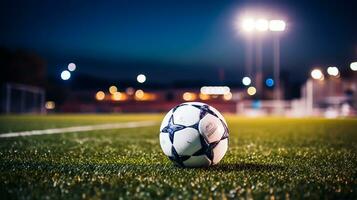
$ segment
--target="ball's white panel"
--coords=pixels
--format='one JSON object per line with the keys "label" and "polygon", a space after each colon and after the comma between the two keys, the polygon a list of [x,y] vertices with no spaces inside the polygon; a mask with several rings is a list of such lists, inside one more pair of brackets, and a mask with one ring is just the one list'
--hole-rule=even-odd
{"label": "ball's white panel", "polygon": [[196,152],[200,149],[201,149],[201,145],[198,131],[196,129],[192,128],[185,128],[185,129],[175,132],[173,145],[176,151],[179,155],[186,155],[190,156]]}
{"label": "ball's white panel", "polygon": [[211,106],[209,106],[210,110],[212,110],[222,121],[223,119],[223,121],[227,126],[227,123],[224,117],[223,116],[218,110]]}
{"label": "ball's white panel", "polygon": [[172,150],[171,152],[172,145],[170,140],[169,135],[170,134],[166,133],[161,132],[160,135],[160,144],[161,148],[166,156],[172,156]]}
{"label": "ball's white panel", "polygon": [[178,107],[173,114],[174,122],[176,124],[187,126],[189,126],[193,125],[199,121],[200,114],[200,110],[199,109],[189,105],[184,105],[179,107]]}
{"label": "ball's white panel", "polygon": [[228,148],[228,138],[225,139],[219,142],[217,146],[213,149],[213,164],[216,164],[220,162],[220,161],[224,156]]}
{"label": "ball's white panel", "polygon": [[189,167],[208,167],[211,163],[211,162],[207,157],[206,155],[201,155],[199,156],[192,156],[188,159],[183,162],[184,166]]}
{"label": "ball's white panel", "polygon": [[168,125],[168,124],[173,112],[173,109],[172,109],[167,113],[162,121],[160,128],[160,130],[161,132],[163,128]]}
{"label": "ball's white panel", "polygon": [[204,137],[208,143],[213,143],[211,142],[219,141],[222,137],[225,131],[224,126],[220,120],[220,119],[215,116],[211,115],[212,114],[207,114],[200,120],[199,125],[199,131]]}
{"label": "ball's white panel", "polygon": [[200,102],[187,102],[183,104],[196,105],[201,106],[206,105],[207,105],[207,104]]}

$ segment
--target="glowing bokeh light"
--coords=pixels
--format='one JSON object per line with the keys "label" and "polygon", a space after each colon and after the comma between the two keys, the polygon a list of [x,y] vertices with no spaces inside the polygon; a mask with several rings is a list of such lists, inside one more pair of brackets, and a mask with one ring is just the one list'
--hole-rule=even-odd
{"label": "glowing bokeh light", "polygon": [[247,88],[247,94],[251,96],[256,94],[256,88],[252,86],[251,86]]}
{"label": "glowing bokeh light", "polygon": [[96,100],[100,101],[104,100],[105,96],[105,93],[102,91],[98,91],[95,96]]}
{"label": "glowing bokeh light", "polygon": [[203,86],[202,88],[201,86],[200,92],[204,94],[213,95],[223,95],[230,92],[230,88],[227,86]]}
{"label": "glowing bokeh light", "polygon": [[200,93],[199,96],[200,99],[203,100],[209,100],[210,96],[206,94]]}
{"label": "glowing bokeh light", "polygon": [[129,86],[126,90],[127,95],[133,95],[135,91],[134,88],[130,87]]}
{"label": "glowing bokeh light", "polygon": [[350,69],[353,71],[357,71],[357,62],[352,62],[350,65]]}
{"label": "glowing bokeh light", "polygon": [[332,76],[338,76],[339,75],[339,71],[337,67],[333,66],[327,68],[327,73]]}
{"label": "glowing bokeh light", "polygon": [[271,78],[267,78],[269,79],[266,79],[265,83],[267,87],[273,87],[274,85],[274,80]]}
{"label": "glowing bokeh light", "polygon": [[139,100],[144,98],[144,94],[145,94],[143,90],[137,90],[135,93],[135,98]]}
{"label": "glowing bokeh light", "polygon": [[115,94],[118,90],[116,86],[113,85],[109,87],[109,90],[110,94]]}
{"label": "glowing bokeh light", "polygon": [[182,96],[183,100],[188,101],[194,101],[197,97],[198,96],[194,93],[190,92],[185,92]]}
{"label": "glowing bokeh light", "polygon": [[76,65],[73,63],[69,63],[68,66],[68,70],[71,71],[75,71],[76,69]]}
{"label": "glowing bokeh light", "polygon": [[285,30],[286,24],[283,20],[270,20],[269,25],[269,30],[273,32],[281,32]]}
{"label": "glowing bokeh light", "polygon": [[251,79],[248,77],[243,77],[242,81],[243,85],[247,86],[251,84]]}
{"label": "glowing bokeh light", "polygon": [[144,83],[146,80],[146,76],[143,74],[139,74],[137,77],[137,81],[140,83]]}
{"label": "glowing bokeh light", "polygon": [[112,100],[116,101],[120,101],[125,99],[124,96],[125,95],[120,92],[116,92],[112,94]]}
{"label": "glowing bokeh light", "polygon": [[227,93],[223,95],[223,99],[227,101],[231,100],[233,96],[231,92]]}
{"label": "glowing bokeh light", "polygon": [[316,80],[323,80],[324,78],[324,76],[321,70],[319,69],[313,69],[311,72],[311,77]]}
{"label": "glowing bokeh light", "polygon": [[62,80],[66,80],[70,79],[71,75],[71,73],[69,71],[65,70],[61,72],[61,78]]}
{"label": "glowing bokeh light", "polygon": [[53,110],[55,107],[55,102],[53,101],[47,101],[45,104],[45,108],[48,110]]}

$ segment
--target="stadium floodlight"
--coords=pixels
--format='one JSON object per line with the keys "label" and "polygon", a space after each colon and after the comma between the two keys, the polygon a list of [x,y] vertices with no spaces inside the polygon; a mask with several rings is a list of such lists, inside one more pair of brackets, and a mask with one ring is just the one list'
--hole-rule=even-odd
{"label": "stadium floodlight", "polygon": [[116,86],[113,85],[109,87],[109,91],[111,95],[112,93],[112,95],[116,93],[118,91]]}
{"label": "stadium floodlight", "polygon": [[269,79],[266,79],[265,83],[267,87],[273,87],[274,85],[274,80],[271,78],[267,78]]}
{"label": "stadium floodlight", "polygon": [[95,96],[96,100],[101,101],[105,99],[105,93],[102,91],[98,91]]}
{"label": "stadium floodlight", "polygon": [[256,94],[256,88],[252,86],[251,86],[247,88],[247,91],[248,95],[252,96]]}
{"label": "stadium floodlight", "polygon": [[242,29],[247,32],[250,32],[254,30],[255,28],[255,20],[251,18],[247,18],[243,20],[242,25]]}
{"label": "stadium floodlight", "polygon": [[69,63],[68,66],[68,70],[73,72],[74,71],[76,70],[76,64],[74,63]]}
{"label": "stadium floodlight", "polygon": [[71,73],[67,70],[63,70],[61,73],[61,78],[62,80],[66,80],[70,79],[71,75]]}
{"label": "stadium floodlight", "polygon": [[273,32],[280,32],[284,31],[286,27],[286,23],[282,20],[270,20],[269,25],[269,30]]}
{"label": "stadium floodlight", "polygon": [[338,76],[339,75],[339,71],[337,67],[333,66],[327,68],[327,73],[332,76]]}
{"label": "stadium floodlight", "polygon": [[243,77],[242,81],[243,85],[247,86],[251,84],[251,79],[248,77]]}
{"label": "stadium floodlight", "polygon": [[143,74],[139,74],[137,77],[137,81],[140,83],[144,83],[146,80],[146,76]]}
{"label": "stadium floodlight", "polygon": [[259,19],[255,21],[255,29],[258,31],[263,32],[268,30],[269,28],[269,24],[268,20],[264,19]]}
{"label": "stadium floodlight", "polygon": [[313,69],[311,72],[311,77],[316,80],[323,80],[324,78],[324,76],[321,70],[319,69]]}
{"label": "stadium floodlight", "polygon": [[357,71],[357,62],[352,62],[350,65],[350,69],[353,71]]}

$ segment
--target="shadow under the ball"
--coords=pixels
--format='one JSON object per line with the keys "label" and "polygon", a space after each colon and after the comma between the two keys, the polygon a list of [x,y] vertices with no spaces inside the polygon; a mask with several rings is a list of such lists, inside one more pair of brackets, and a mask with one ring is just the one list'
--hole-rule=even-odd
{"label": "shadow under the ball", "polygon": [[208,168],[207,169],[207,170],[216,171],[223,171],[227,172],[236,171],[244,171],[242,170],[251,171],[281,171],[285,169],[286,168],[282,166],[277,164],[272,164],[252,163],[223,163],[221,164],[215,165]]}

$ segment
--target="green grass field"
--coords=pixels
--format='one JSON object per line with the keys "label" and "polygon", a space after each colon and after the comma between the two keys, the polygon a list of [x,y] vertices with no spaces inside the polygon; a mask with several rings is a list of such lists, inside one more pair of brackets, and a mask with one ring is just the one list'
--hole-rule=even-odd
{"label": "green grass field", "polygon": [[158,138],[161,115],[56,115],[54,116],[0,116],[0,133],[48,128],[142,120],[154,120],[158,122],[157,126],[140,128],[122,129],[11,138],[0,138],[0,195],[2,199],[127,199],[156,199],[160,198],[187,199],[206,199],[210,197],[221,199],[231,198],[262,199],[298,199],[302,198],[319,199],[357,199],[357,119],[298,119],[268,118],[250,119],[231,116],[227,116],[230,133],[229,151],[219,165],[204,169],[184,169],[175,167],[161,151]]}

